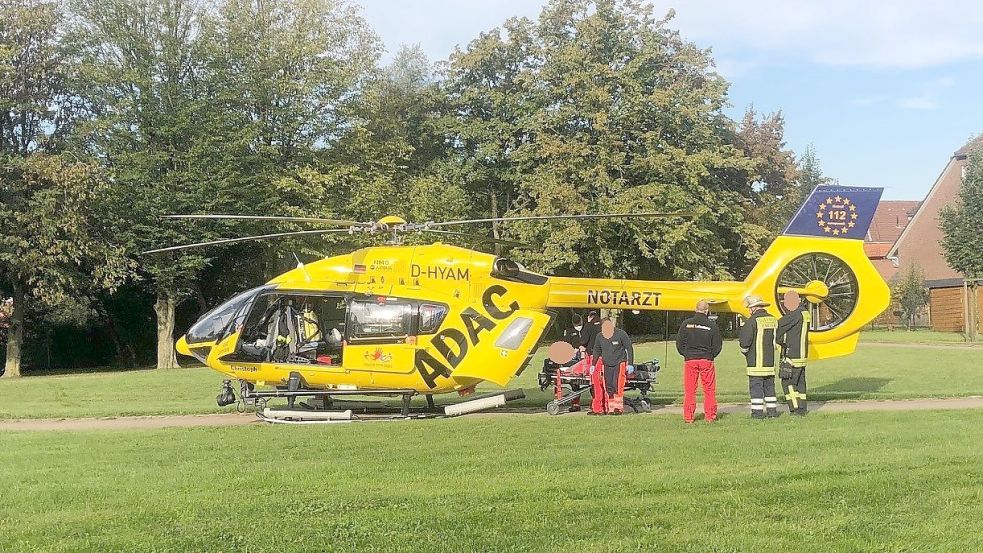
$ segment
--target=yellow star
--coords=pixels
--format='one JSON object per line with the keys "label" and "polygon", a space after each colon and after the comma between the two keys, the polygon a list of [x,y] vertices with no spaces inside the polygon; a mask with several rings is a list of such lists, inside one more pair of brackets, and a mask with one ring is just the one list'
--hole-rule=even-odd
{"label": "yellow star", "polygon": [[839,235],[840,233],[839,229],[833,229],[832,232],[835,235]]}
{"label": "yellow star", "polygon": [[831,232],[831,228],[827,226],[824,227],[824,232],[828,232],[827,233]]}
{"label": "yellow star", "polygon": [[849,198],[844,198],[843,202],[845,206],[846,205],[850,205],[851,201],[850,202]]}
{"label": "yellow star", "polygon": [[826,222],[823,220],[819,220],[818,223],[820,227],[826,226]]}
{"label": "yellow star", "polygon": [[826,205],[824,204],[820,204],[819,208],[821,211],[826,209]]}
{"label": "yellow star", "polygon": [[823,215],[821,211],[820,211],[816,213],[817,218],[822,218]]}
{"label": "yellow star", "polygon": [[855,225],[855,223],[851,221],[851,222],[848,223],[848,227],[851,228],[853,228]]}
{"label": "yellow star", "polygon": [[826,199],[826,203],[828,204],[832,204],[833,203],[833,199],[829,197]]}
{"label": "yellow star", "polygon": [[856,206],[854,205],[850,205],[849,209],[851,210],[849,211],[856,211]]}
{"label": "yellow star", "polygon": [[851,216],[851,218],[855,220],[856,219],[858,218],[858,214],[854,213],[852,213]]}
{"label": "yellow star", "polygon": [[841,196],[837,195],[835,198],[836,203],[838,204],[840,203],[842,199]]}

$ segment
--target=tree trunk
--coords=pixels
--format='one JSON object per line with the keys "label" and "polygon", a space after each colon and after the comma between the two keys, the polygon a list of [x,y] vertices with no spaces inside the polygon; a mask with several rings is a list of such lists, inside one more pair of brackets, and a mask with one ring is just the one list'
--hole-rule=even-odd
{"label": "tree trunk", "polygon": [[21,377],[21,362],[25,315],[26,309],[24,291],[20,283],[15,281],[13,285],[13,294],[14,304],[10,327],[8,331],[4,376],[10,378]]}
{"label": "tree trunk", "polygon": [[154,308],[157,318],[157,369],[179,368],[176,357],[174,336],[176,301],[165,294],[159,293]]}

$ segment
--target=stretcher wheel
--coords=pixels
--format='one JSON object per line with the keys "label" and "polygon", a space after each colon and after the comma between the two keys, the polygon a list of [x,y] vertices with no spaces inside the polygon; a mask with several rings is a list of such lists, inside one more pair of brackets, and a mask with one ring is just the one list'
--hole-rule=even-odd
{"label": "stretcher wheel", "polygon": [[547,413],[554,416],[560,414],[560,406],[558,402],[554,400],[548,403],[546,407]]}

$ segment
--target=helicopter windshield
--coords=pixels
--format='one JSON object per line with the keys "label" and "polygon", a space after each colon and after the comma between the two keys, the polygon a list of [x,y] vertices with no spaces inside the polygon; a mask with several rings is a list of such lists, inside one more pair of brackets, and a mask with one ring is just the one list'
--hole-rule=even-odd
{"label": "helicopter windshield", "polygon": [[262,292],[274,287],[268,285],[258,287],[239,294],[203,315],[187,332],[185,340],[189,343],[196,343],[216,341],[225,336],[227,329],[239,326],[243,323],[251,305],[257,296]]}

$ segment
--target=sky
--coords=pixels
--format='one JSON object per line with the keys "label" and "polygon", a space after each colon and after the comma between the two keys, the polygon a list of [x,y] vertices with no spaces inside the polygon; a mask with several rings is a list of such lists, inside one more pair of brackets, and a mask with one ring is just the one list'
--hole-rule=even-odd
{"label": "sky", "polygon": [[[768,0],[679,0],[652,2],[657,16],[675,10],[671,26],[699,46],[711,49],[719,72],[731,82],[729,115],[738,119],[750,104],[759,112],[783,111],[787,145],[798,153],[813,144],[824,173],[844,185],[884,187],[884,199],[922,199],[955,151],[983,130],[983,13],[976,1],[952,0],[874,0],[858,1]],[[510,16],[537,17],[544,2],[536,0],[354,0],[363,7],[363,15],[385,44],[384,62],[403,44],[419,44],[432,61],[444,60],[457,46],[463,48],[481,32],[495,28]]]}

